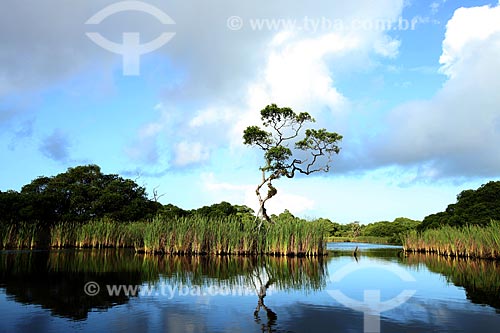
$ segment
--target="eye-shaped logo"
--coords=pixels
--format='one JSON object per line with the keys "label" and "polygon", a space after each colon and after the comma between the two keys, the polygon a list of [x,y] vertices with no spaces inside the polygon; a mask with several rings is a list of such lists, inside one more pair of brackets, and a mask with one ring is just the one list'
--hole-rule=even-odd
{"label": "eye-shaped logo", "polygon": [[[400,294],[393,298],[386,301],[381,301],[380,290],[364,290],[364,297],[363,301],[358,301],[347,296],[338,289],[336,290],[327,290],[328,294],[340,303],[354,310],[360,311],[364,313],[364,332],[380,333],[380,316],[381,312],[387,311],[395,308],[401,305],[410,299],[415,294],[416,290],[403,290]],[[339,282],[348,275],[356,271],[368,268],[374,268],[384,270],[392,273],[399,277],[402,281],[409,282],[414,282],[415,280],[412,275],[400,267],[394,264],[372,263],[368,263],[361,266],[354,262],[343,267],[330,277],[331,282]]]}
{"label": "eye-shaped logo", "polygon": [[[123,44],[119,44],[111,41],[105,38],[100,34],[96,32],[89,32],[85,34],[95,43],[101,47],[109,51],[123,56],[123,75],[140,75],[140,59],[141,55],[155,51],[170,41],[174,37],[175,33],[169,32],[165,32],[155,39],[144,44],[140,44],[140,34],[137,32],[123,32]],[[128,11],[136,11],[148,13],[156,18],[163,24],[175,24],[174,20],[165,13],[156,7],[146,3],[138,1],[123,1],[107,6],[98,12],[85,22],[85,24],[92,25],[100,24],[106,18],[117,13]]]}

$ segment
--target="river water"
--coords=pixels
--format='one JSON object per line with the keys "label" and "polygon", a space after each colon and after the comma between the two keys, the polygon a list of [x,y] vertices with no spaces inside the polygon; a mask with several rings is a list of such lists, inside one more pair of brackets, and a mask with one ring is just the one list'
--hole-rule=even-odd
{"label": "river water", "polygon": [[[349,243],[330,243],[330,256],[320,259],[309,258],[153,256],[139,255],[128,249],[111,250],[9,251],[0,251],[0,332],[308,332],[500,332],[500,263],[486,261],[448,260],[438,256],[403,255],[400,247]],[[359,247],[357,256],[353,257],[353,249]]]}

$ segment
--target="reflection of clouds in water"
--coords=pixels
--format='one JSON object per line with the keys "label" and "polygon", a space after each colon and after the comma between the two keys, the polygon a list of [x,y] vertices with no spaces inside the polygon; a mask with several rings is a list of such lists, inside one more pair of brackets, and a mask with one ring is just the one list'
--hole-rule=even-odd
{"label": "reflection of clouds in water", "polygon": [[189,314],[185,313],[177,313],[165,312],[163,315],[163,324],[165,324],[161,326],[165,329],[165,332],[170,332],[174,333],[181,332],[189,332],[187,333],[196,332],[205,332],[209,331],[205,322],[204,322],[202,317],[198,316],[194,313]]}
{"label": "reflection of clouds in water", "polygon": [[[388,333],[413,332],[429,332],[433,331],[442,332],[454,331],[465,332],[498,332],[498,325],[500,325],[500,318],[489,313],[474,311],[462,304],[441,302],[428,304],[419,301],[417,308],[423,309],[425,313],[416,311],[413,304],[409,307],[404,305],[395,310],[382,313],[381,320],[381,332]],[[279,326],[283,331],[292,330],[296,332],[324,332],[327,327],[334,327],[336,332],[363,332],[363,313],[343,307],[326,307],[300,303],[280,309]],[[385,315],[391,314],[390,319]],[[286,316],[280,315],[286,312]],[[400,320],[394,320],[394,316]],[[413,303],[409,300],[408,304]]]}

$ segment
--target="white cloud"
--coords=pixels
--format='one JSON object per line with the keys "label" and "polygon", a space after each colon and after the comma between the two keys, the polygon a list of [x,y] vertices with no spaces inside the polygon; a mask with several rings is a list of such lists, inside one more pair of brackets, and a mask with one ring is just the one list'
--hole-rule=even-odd
{"label": "white cloud", "polygon": [[[323,1],[315,6],[289,6],[288,2],[269,2],[249,7],[227,2],[222,13],[242,16],[248,26],[240,31],[220,30],[215,22],[226,23],[227,17],[210,13],[201,20],[214,20],[200,34],[194,34],[194,28],[199,28],[201,23],[191,27],[185,38],[190,37],[188,45],[185,39],[177,46],[173,40],[169,48],[172,52],[174,63],[177,58],[187,71],[186,80],[178,88],[168,92],[163,101],[165,105],[180,102],[189,105],[194,99],[197,106],[188,106],[182,110],[183,120],[178,122],[172,131],[173,126],[167,126],[164,130],[171,130],[173,134],[164,139],[176,144],[183,140],[201,142],[212,148],[229,145],[233,147],[242,145],[241,135],[244,128],[259,121],[259,110],[271,103],[292,107],[298,111],[309,111],[318,121],[322,113],[329,122],[333,120],[326,110],[338,116],[349,107],[349,102],[336,87],[334,72],[338,69],[358,68],[369,64],[373,55],[393,57],[397,54],[399,42],[388,37],[384,31],[368,30],[345,31],[319,30],[315,33],[285,30],[253,31],[249,28],[249,19],[261,17],[278,18],[286,16],[300,20],[306,16],[312,19],[326,17],[348,21],[360,18],[370,20],[399,18],[404,3],[399,0],[383,0],[375,8],[370,1],[362,1],[354,5],[339,1]],[[178,22],[182,22],[183,15],[188,15],[183,6],[169,13]],[[184,45],[190,47],[188,54],[203,54],[203,57],[190,57],[185,61],[185,52],[181,58],[179,48]],[[198,40],[207,34],[211,34],[208,42]],[[209,89],[211,94],[201,93],[203,89]],[[209,154],[208,148],[202,155]],[[180,30],[176,39],[182,34]]]}
{"label": "white cloud", "polygon": [[209,125],[218,124],[222,122],[226,122],[234,117],[228,109],[221,108],[217,108],[213,107],[214,108],[209,108],[201,110],[197,112],[195,117],[190,120],[189,125],[191,128],[195,128],[204,126]]}
{"label": "white cloud", "polygon": [[202,162],[208,160],[209,156],[209,152],[207,148],[200,142],[195,142],[183,141],[176,144],[174,148],[174,159],[173,164],[176,166],[181,167]]}
{"label": "white cloud", "polygon": [[[326,126],[330,127],[329,123],[334,122],[339,126],[339,118],[345,115],[350,106],[350,101],[335,88],[334,73],[339,68],[345,71],[347,67],[357,70],[358,65],[366,66],[370,61],[370,57],[376,54],[386,57],[393,57],[397,55],[400,42],[392,39],[380,31],[369,31],[357,30],[340,33],[326,33],[318,37],[311,37],[305,38],[287,31],[277,34],[268,46],[269,52],[267,60],[256,81],[249,84],[247,98],[246,107],[241,109],[239,118],[232,128],[232,137],[231,142],[235,145],[241,145],[241,133],[247,125],[259,123],[259,110],[271,103],[275,103],[281,106],[288,106],[299,112],[306,111],[313,115],[320,122],[319,126]],[[326,109],[329,113],[323,114]],[[340,131],[339,127],[333,130]]]}
{"label": "white cloud", "polygon": [[374,43],[374,48],[375,52],[385,57],[394,58],[398,55],[401,42],[398,40],[393,39],[385,35],[386,36],[383,36],[378,40]]}
{"label": "white cloud", "polygon": [[469,48],[476,50],[480,50],[479,45],[482,44],[492,36],[500,32],[500,6],[493,7],[485,6],[481,7],[465,8],[458,8],[448,23],[445,38],[443,42],[443,52],[439,60],[442,65],[442,71],[450,76],[467,69],[462,67],[470,52]]}
{"label": "white cloud", "polygon": [[[150,60],[168,62],[169,73],[141,73],[142,79],[148,75],[169,76],[160,98],[164,108],[178,107],[173,119],[167,119],[164,112],[155,120],[141,126],[125,149],[126,154],[135,162],[158,165],[167,151],[174,154],[173,161],[178,167],[208,160],[210,151],[218,147],[241,142],[241,130],[259,119],[258,111],[266,105],[273,102],[313,114],[318,119],[323,112],[327,121],[333,121],[325,109],[338,113],[349,106],[349,102],[338,89],[335,80],[335,70],[347,70],[369,65],[374,55],[395,56],[400,43],[390,38],[384,31],[367,30],[345,31],[319,30],[314,33],[303,31],[255,31],[249,28],[249,19],[262,17],[302,19],[306,16],[312,19],[328,18],[347,22],[361,18],[367,21],[398,18],[402,13],[403,0],[380,0],[375,7],[371,0],[361,0],[355,4],[343,1],[320,0],[313,6],[298,2],[293,5],[287,0],[267,1],[261,0],[251,4],[226,0],[222,1],[214,11],[212,3],[197,0],[164,2],[160,0],[147,1],[167,13],[178,23],[167,28],[177,34],[170,42],[152,54],[141,57],[141,71]],[[133,12],[124,12],[108,17],[101,25],[90,27],[84,24],[87,19],[115,0],[75,0],[69,4],[57,3],[57,12],[45,2],[30,0],[22,2],[13,2],[9,10],[0,13],[0,37],[4,41],[0,55],[0,93],[5,94],[36,92],[42,94],[47,88],[83,75],[91,81],[105,73],[119,73],[123,57],[102,49],[87,38],[85,34],[90,29],[94,29],[112,41],[121,41],[123,31],[139,31],[143,41],[155,39],[165,28],[149,15]],[[235,32],[226,27],[227,17],[240,14],[245,24],[244,29]],[[195,151],[186,151],[185,142],[203,142],[205,149],[195,145]],[[71,88],[78,92],[78,82]]]}
{"label": "white cloud", "polygon": [[488,7],[462,8],[458,9],[448,23],[441,61],[444,70],[450,78],[431,100],[409,102],[394,109],[389,115],[385,132],[375,143],[366,148],[377,164],[422,165],[420,177],[427,178],[473,176],[494,176],[499,174],[500,166],[500,131],[498,127],[500,98],[498,91],[500,84],[500,63],[497,58],[500,53],[500,6],[492,8]]}

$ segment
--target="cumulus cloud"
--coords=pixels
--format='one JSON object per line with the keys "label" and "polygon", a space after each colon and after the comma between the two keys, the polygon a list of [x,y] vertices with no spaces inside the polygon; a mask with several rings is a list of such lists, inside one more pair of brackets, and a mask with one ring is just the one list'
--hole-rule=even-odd
{"label": "cumulus cloud", "polygon": [[[156,120],[138,126],[138,131],[124,150],[132,161],[149,165],[161,163],[166,151],[171,160],[165,163],[180,167],[207,161],[215,147],[241,144],[241,132],[243,128],[258,121],[258,111],[270,102],[290,106],[299,111],[308,111],[316,117],[321,126],[338,125],[343,112],[349,107],[349,102],[336,86],[335,73],[370,66],[373,56],[392,57],[398,55],[399,41],[389,36],[388,32],[375,29],[342,29],[338,31],[324,26],[314,30],[300,29],[304,19],[341,21],[346,27],[355,19],[373,23],[380,19],[394,20],[400,17],[404,4],[403,0],[380,0],[375,7],[371,0],[353,2],[322,0],[312,5],[296,2],[292,6],[288,0],[268,1],[260,0],[250,4],[228,0],[219,2],[215,11],[211,2],[199,0],[165,2],[160,0],[145,0],[168,14],[177,24],[165,26],[146,13],[128,12],[118,13],[105,19],[100,25],[90,26],[83,24],[92,16],[106,6],[117,2],[113,0],[76,0],[69,3],[59,0],[33,1],[10,1],[9,10],[0,14],[0,36],[2,40],[0,55],[0,95],[39,92],[83,73],[92,78],[96,72],[120,72],[123,57],[103,49],[87,38],[86,32],[96,31],[111,41],[120,42],[124,31],[138,31],[142,42],[153,40],[166,30],[177,33],[172,40],[152,54],[144,55],[141,59],[145,64],[150,59],[167,62],[174,72],[153,74],[169,76],[160,98],[165,110]],[[274,28],[253,29],[251,23],[253,19],[295,19],[298,29]],[[227,19],[235,14],[243,19],[243,28],[235,32],[227,27]],[[174,119],[167,118],[166,113],[174,115]],[[17,26],[15,34],[10,32]]]}
{"label": "cumulus cloud", "polygon": [[[155,6],[170,16],[177,24],[164,26],[155,18],[145,13],[129,11],[114,14],[105,19],[100,25],[92,26],[83,23],[106,6],[118,3],[114,0],[75,0],[70,2],[58,0],[33,0],[23,1],[7,0],[6,9],[0,13],[0,35],[2,42],[0,57],[0,95],[15,92],[40,89],[83,71],[108,71],[120,68],[122,57],[103,49],[87,38],[86,33],[96,31],[111,41],[121,43],[123,31],[136,31],[141,33],[141,42],[151,41],[166,30],[177,33],[174,39],[154,53],[165,58],[186,73],[186,85],[168,95],[172,98],[207,97],[219,92],[232,90],[251,76],[257,63],[262,60],[261,46],[271,39],[276,30],[252,31],[248,19],[267,17],[271,18],[290,17],[300,20],[306,15],[317,18],[326,15],[331,18],[368,17],[391,16],[393,11],[399,11],[402,1],[396,0],[382,0],[375,8],[369,0],[358,1],[355,5],[339,1],[320,1],[314,6],[298,3],[292,6],[285,0],[269,2],[261,0],[249,4],[227,0],[218,2],[216,11],[213,4],[204,0],[174,1],[148,0],[144,2]],[[227,28],[227,18],[236,15],[241,16],[245,24],[242,30],[234,31]]]}
{"label": "cumulus cloud", "polygon": [[480,7],[466,8],[460,8],[456,10],[452,18],[448,23],[444,41],[443,42],[443,52],[439,60],[442,65],[442,71],[451,77],[462,71],[467,71],[469,63],[464,63],[471,54],[475,51],[480,50],[481,44],[489,44],[490,38],[500,32],[500,6],[493,7],[485,6]]}
{"label": "cumulus cloud", "polygon": [[457,9],[448,23],[441,57],[442,71],[448,76],[448,80],[432,99],[409,102],[394,109],[387,117],[385,133],[375,140],[375,146],[369,145],[372,166],[395,164],[409,166],[419,166],[418,178],[433,179],[442,177],[479,176],[498,176],[500,168],[500,148],[499,111],[500,97],[498,93],[500,65],[498,58],[500,51],[500,6],[492,7],[484,6],[480,7]]}
{"label": "cumulus cloud", "polygon": [[63,162],[67,161],[70,155],[70,150],[71,146],[70,141],[68,135],[61,130],[57,129],[53,131],[53,133],[46,137],[41,144],[39,148],[42,153],[47,157],[55,161],[59,162]]}
{"label": "cumulus cloud", "polygon": [[[145,146],[154,150],[156,140],[166,140],[176,147],[171,162],[177,166],[193,164],[181,162],[191,160],[174,156],[186,156],[182,149],[188,141],[203,142],[205,148],[199,151],[201,157],[194,160],[201,162],[210,160],[208,154],[216,148],[229,145],[233,148],[242,145],[241,134],[244,128],[259,121],[259,110],[271,103],[289,106],[299,111],[308,111],[319,121],[318,126],[330,127],[330,123],[338,121],[349,107],[349,102],[336,87],[335,72],[369,66],[372,56],[393,57],[398,53],[399,41],[389,37],[386,31],[371,29],[348,29],[337,31],[330,29],[318,29],[314,32],[290,28],[251,30],[250,20],[263,17],[278,20],[284,17],[293,19],[300,25],[305,17],[318,20],[322,19],[341,20],[347,27],[352,20],[362,18],[368,22],[384,19],[393,20],[398,18],[403,7],[402,1],[388,0],[375,7],[368,1],[362,1],[355,6],[339,1],[323,1],[314,6],[278,6],[279,1],[248,8],[244,5],[226,4],[218,15],[211,13],[200,21],[211,20],[206,29],[212,36],[210,45],[200,39],[207,31],[200,32],[202,36],[196,36],[189,28],[189,53],[201,55],[178,62],[187,70],[186,81],[173,90],[166,92],[163,101],[164,106],[176,104],[184,105],[175,124],[162,117],[144,126],[161,127],[172,132],[168,135],[144,140],[138,135],[138,147]],[[232,31],[225,26],[229,14],[241,16],[245,25],[240,31]],[[187,40],[179,40],[177,45],[174,41],[168,47],[174,60]],[[171,15],[179,24],[186,13],[176,10],[173,5]],[[208,95],[206,89],[214,89]],[[140,149],[141,153],[150,150]]]}

